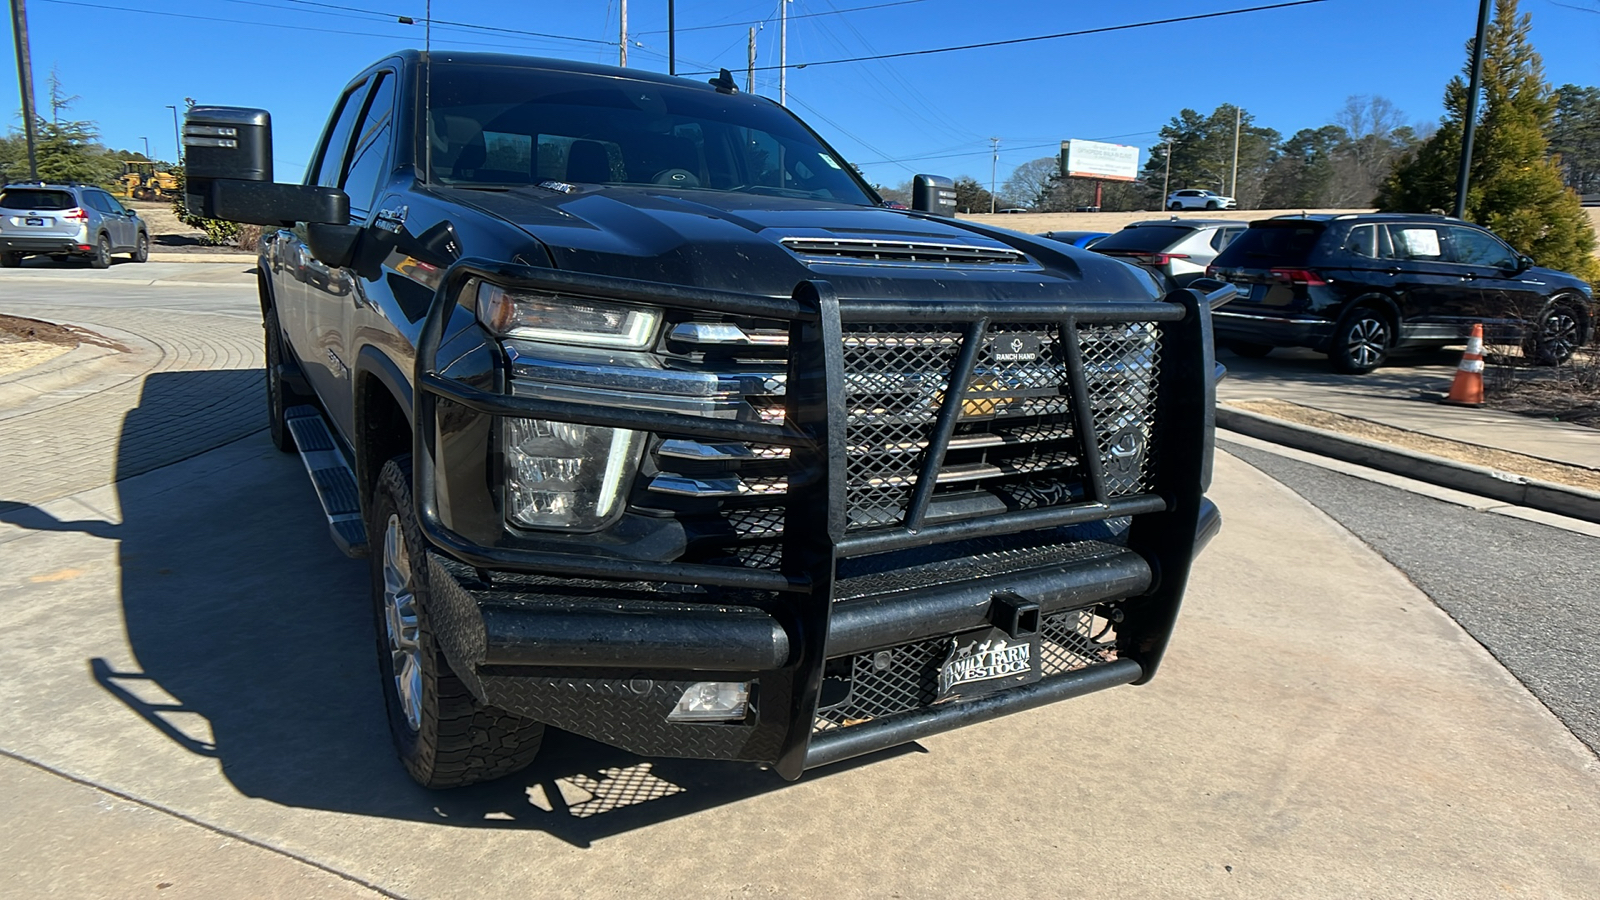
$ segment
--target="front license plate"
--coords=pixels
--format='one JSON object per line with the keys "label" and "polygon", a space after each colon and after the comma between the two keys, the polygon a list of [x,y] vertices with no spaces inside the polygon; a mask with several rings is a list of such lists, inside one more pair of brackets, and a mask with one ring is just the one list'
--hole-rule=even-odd
{"label": "front license plate", "polygon": [[26,217],[23,223],[27,226],[38,226],[42,227],[46,224],[45,219],[40,217]]}
{"label": "front license plate", "polygon": [[1039,653],[1040,642],[1037,634],[1014,639],[998,627],[958,635],[951,638],[948,655],[939,670],[937,698],[941,700],[956,697],[973,697],[997,690],[1038,681],[1041,676]]}

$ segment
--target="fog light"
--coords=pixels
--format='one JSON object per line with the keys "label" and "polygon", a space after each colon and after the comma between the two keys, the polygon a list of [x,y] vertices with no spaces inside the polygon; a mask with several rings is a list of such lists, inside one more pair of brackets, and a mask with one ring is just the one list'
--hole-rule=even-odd
{"label": "fog light", "polygon": [[599,528],[612,515],[635,465],[638,432],[534,419],[508,418],[501,420],[507,483],[506,515],[514,523],[525,527]]}
{"label": "fog light", "polygon": [[701,682],[693,684],[685,690],[676,707],[667,717],[669,721],[690,722],[717,722],[743,719],[747,713],[750,682]]}

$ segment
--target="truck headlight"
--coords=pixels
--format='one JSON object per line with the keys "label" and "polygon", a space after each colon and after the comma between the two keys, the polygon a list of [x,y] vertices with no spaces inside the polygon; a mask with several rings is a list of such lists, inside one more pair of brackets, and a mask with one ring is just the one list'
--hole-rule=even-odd
{"label": "truck headlight", "polygon": [[497,335],[560,344],[627,349],[643,349],[653,344],[662,313],[657,309],[533,291],[511,291],[484,281],[477,285],[476,306],[479,320]]}
{"label": "truck headlight", "polygon": [[628,430],[524,418],[501,419],[506,474],[505,515],[514,524],[531,528],[596,529],[604,525],[618,507],[624,487],[631,483],[638,456],[639,432]]}

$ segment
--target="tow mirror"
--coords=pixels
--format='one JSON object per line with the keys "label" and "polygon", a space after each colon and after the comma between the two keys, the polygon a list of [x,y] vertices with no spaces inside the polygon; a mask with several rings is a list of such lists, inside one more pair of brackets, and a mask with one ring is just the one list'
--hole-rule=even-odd
{"label": "tow mirror", "polygon": [[933,175],[919,174],[914,177],[912,193],[912,209],[943,216],[954,216],[957,199],[953,181],[945,177]]}
{"label": "tow mirror", "polygon": [[260,225],[289,225],[298,222],[346,225],[349,215],[348,197],[340,190],[325,187],[274,183],[270,113],[263,109],[196,105],[187,112],[183,132],[185,156],[185,203],[192,212],[211,218]]}

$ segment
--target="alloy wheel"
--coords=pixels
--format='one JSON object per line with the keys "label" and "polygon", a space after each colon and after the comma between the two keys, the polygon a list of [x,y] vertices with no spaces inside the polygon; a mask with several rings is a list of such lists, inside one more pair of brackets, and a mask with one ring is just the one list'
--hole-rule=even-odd
{"label": "alloy wheel", "polygon": [[385,530],[382,565],[383,581],[383,610],[396,694],[411,731],[417,731],[421,728],[423,695],[418,611],[413,590],[408,548],[398,515],[390,514]]}
{"label": "alloy wheel", "polygon": [[1382,320],[1372,317],[1364,317],[1354,323],[1350,330],[1346,351],[1351,362],[1362,368],[1375,367],[1382,359],[1388,345],[1387,326]]}
{"label": "alloy wheel", "polygon": [[1580,329],[1578,320],[1568,309],[1558,308],[1549,313],[1544,319],[1539,336],[1539,345],[1542,357],[1558,363],[1568,360],[1577,348]]}

